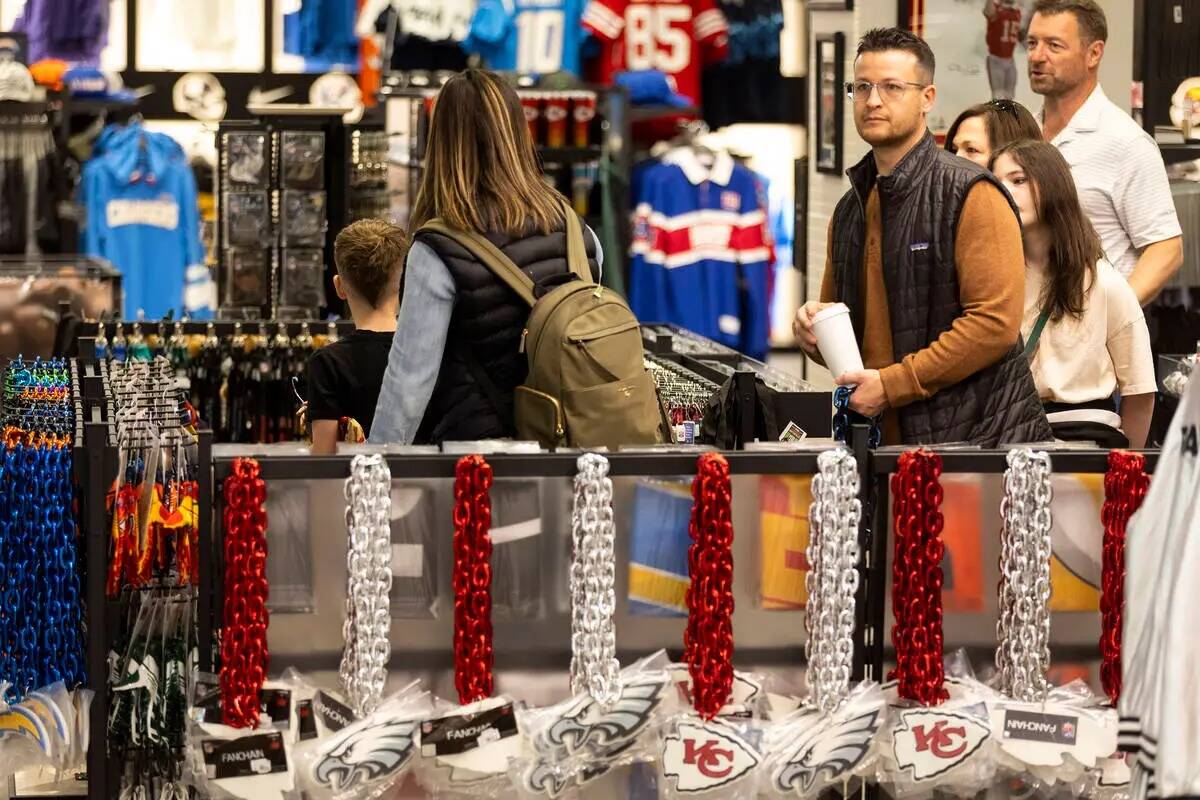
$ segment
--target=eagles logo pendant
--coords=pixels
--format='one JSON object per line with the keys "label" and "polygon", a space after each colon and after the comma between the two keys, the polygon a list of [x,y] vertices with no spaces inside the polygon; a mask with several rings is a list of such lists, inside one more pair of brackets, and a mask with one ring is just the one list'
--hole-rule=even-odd
{"label": "eagles logo pendant", "polygon": [[815,719],[810,727],[801,734],[772,776],[772,783],[775,789],[804,796],[816,796],[822,787],[842,782],[864,761],[883,722],[882,705],[878,708],[847,718],[828,716]]}
{"label": "eagles logo pendant", "polygon": [[667,676],[663,675],[623,686],[616,702],[606,710],[589,695],[582,695],[563,716],[538,737],[536,744],[539,750],[562,748],[571,754],[584,749],[605,751],[637,737],[651,721],[654,710],[661,704],[669,684]]}
{"label": "eagles logo pendant", "polygon": [[368,785],[392,778],[409,765],[416,751],[415,734],[419,722],[411,720],[388,720],[376,725],[350,727],[332,737],[312,765],[312,776],[316,784],[330,788],[339,796],[356,796],[341,793],[367,790]]}

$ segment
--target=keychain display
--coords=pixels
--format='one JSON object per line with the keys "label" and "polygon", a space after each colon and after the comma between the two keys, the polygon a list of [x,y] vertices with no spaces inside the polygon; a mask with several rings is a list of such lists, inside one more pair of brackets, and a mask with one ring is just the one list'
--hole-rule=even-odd
{"label": "keychain display", "polygon": [[267,179],[267,138],[264,133],[254,132],[224,133],[226,158],[228,164],[227,173],[230,182],[239,186],[262,187],[266,185]]}
{"label": "keychain display", "polygon": [[324,192],[286,190],[282,191],[282,224],[283,230],[282,243],[283,247],[319,247],[324,244],[326,228],[326,196]]}
{"label": "keychain display", "polygon": [[[117,443],[119,451],[118,471],[108,498],[111,543],[106,588],[109,597],[117,597],[124,589],[154,586],[171,587],[197,584],[199,560],[195,422],[192,412],[173,388],[173,371],[167,359],[160,355],[149,361],[132,358],[109,365],[110,393],[114,403]],[[127,347],[131,353],[149,348],[136,325]]]}
{"label": "keychain display", "polygon": [[287,131],[280,134],[280,154],[282,185],[289,189],[321,189],[324,185],[324,170],[325,136],[323,132],[315,131]]}
{"label": "keychain display", "polygon": [[225,198],[227,208],[223,216],[225,224],[224,241],[227,246],[233,248],[262,248],[269,240],[271,225],[271,217],[267,193],[263,192],[229,193]]}
{"label": "keychain display", "polygon": [[391,620],[389,598],[392,581],[391,558],[391,474],[383,457],[358,455],[351,462],[351,475],[345,484],[346,520],[348,535],[347,562],[348,588],[343,636],[345,645],[339,672],[344,690],[356,714],[361,717],[371,714],[381,699],[387,676],[387,663],[391,653],[389,634]]}
{"label": "keychain display", "polygon": [[108,724],[109,741],[134,748],[141,756],[167,767],[175,763],[175,753],[184,746],[187,706],[191,695],[197,643],[192,594],[169,590],[161,593],[140,593],[133,595],[123,635],[115,643],[109,659],[114,666]]}
{"label": "keychain display", "polygon": [[[194,426],[197,418],[213,430],[215,441],[223,443],[268,443],[297,441],[302,438],[300,421],[297,416],[303,390],[297,383],[313,350],[337,339],[337,326],[332,324],[313,330],[308,323],[301,323],[298,334],[290,337],[282,324],[236,323],[232,334],[218,336],[212,324],[205,334],[185,335],[179,323],[159,322],[156,339],[170,369],[156,368],[151,376],[139,376],[160,389],[172,383],[183,393],[174,400],[180,420]],[[130,341],[140,337],[126,335],[126,325],[116,324],[111,341],[100,332],[97,338],[97,354],[110,359],[110,364],[124,363],[131,352]],[[153,402],[163,406],[161,397]]]}
{"label": "keychain display", "polygon": [[325,303],[324,283],[324,259],[322,250],[289,249],[281,251],[282,271],[280,286],[279,304],[284,307],[299,308],[317,308]]}
{"label": "keychain display", "polygon": [[260,307],[270,302],[270,252],[265,250],[232,249],[226,252],[227,277],[223,283],[225,288],[224,305],[237,308],[248,307]]}

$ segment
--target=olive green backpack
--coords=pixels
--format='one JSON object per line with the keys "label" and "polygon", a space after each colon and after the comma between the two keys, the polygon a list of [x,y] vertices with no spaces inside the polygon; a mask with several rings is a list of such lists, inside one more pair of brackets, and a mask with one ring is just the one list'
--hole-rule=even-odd
{"label": "olive green backpack", "polygon": [[[566,281],[536,298],[534,281],[482,235],[448,228],[441,220],[431,220],[422,227],[454,240],[514,291],[532,308],[520,343],[528,361],[528,380],[514,391],[515,428],[519,439],[539,441],[545,447],[607,447],[614,450],[621,445],[656,444],[669,435],[653,378],[645,368],[639,323],[622,296],[592,281],[579,218],[569,206],[565,207],[568,267],[577,279]],[[496,392],[484,375],[475,376],[490,398]]]}

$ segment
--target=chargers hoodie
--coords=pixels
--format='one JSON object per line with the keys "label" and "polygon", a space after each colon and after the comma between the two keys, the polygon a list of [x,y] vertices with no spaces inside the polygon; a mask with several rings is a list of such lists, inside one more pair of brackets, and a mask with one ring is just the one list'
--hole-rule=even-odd
{"label": "chargers hoodie", "polygon": [[161,319],[171,308],[192,318],[210,318],[215,294],[199,237],[200,229],[195,180],[181,147],[167,135],[151,132],[137,124],[126,126],[109,125],[96,141],[93,157],[84,167],[80,195],[86,211],[82,251],[111,261],[123,274],[124,318],[135,319],[140,309],[147,319]]}

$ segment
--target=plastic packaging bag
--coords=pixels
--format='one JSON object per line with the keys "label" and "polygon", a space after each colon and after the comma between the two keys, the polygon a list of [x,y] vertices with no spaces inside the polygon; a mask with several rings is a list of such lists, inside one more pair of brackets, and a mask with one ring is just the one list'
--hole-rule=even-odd
{"label": "plastic packaging bag", "polygon": [[762,729],[757,720],[728,717],[718,717],[707,721],[691,714],[680,714],[668,720],[664,733],[660,761],[660,796],[668,799],[688,797],[720,798],[724,800],[752,800],[756,799],[763,770]]}
{"label": "plastic packaging bag", "polygon": [[577,790],[617,767],[656,759],[660,750],[659,730],[664,720],[677,709],[679,704],[672,682],[665,651],[660,651],[621,670],[621,691],[617,700],[606,709],[586,693],[546,708],[518,710],[518,722],[529,743],[531,758],[511,761],[509,774],[521,797],[563,797],[578,794]]}
{"label": "plastic packaging bag", "polygon": [[510,759],[525,759],[529,757],[526,741],[519,728],[513,700],[502,696],[460,706],[442,701],[420,728],[421,759],[418,765],[418,781],[432,798],[491,798],[512,797],[513,791],[508,772]]}
{"label": "plastic packaging bag", "polygon": [[[1101,702],[1081,680],[1064,686],[1052,688],[1043,703],[1025,703],[1001,697],[989,707],[994,739],[998,743],[997,758],[1000,769],[1019,775],[1032,777],[1042,787],[1082,786],[1092,782],[1088,773],[1103,768],[1105,760],[1116,751],[1118,719],[1116,709],[1101,707]],[[1110,765],[1110,775],[1116,765]]]}
{"label": "plastic packaging bag", "polygon": [[298,788],[311,800],[365,800],[381,796],[400,785],[418,760],[420,727],[433,708],[429,694],[414,683],[384,700],[373,713],[335,732],[302,741],[294,750]]}
{"label": "plastic packaging bag", "polygon": [[188,715],[187,755],[183,772],[185,781],[199,790],[203,796],[221,800],[244,797],[248,800],[276,800],[292,790],[294,785],[294,767],[289,755],[288,731],[292,723],[291,688],[273,680],[264,683],[258,725],[256,729],[237,729],[222,723],[219,681],[215,675],[200,672],[194,684],[192,702]]}
{"label": "plastic packaging bag", "polygon": [[989,709],[999,696],[995,692],[972,678],[947,678],[944,684],[950,698],[939,706],[923,707],[898,698],[895,681],[882,687],[892,707],[888,722],[876,743],[879,762],[877,773],[878,782],[895,798],[928,797],[936,790],[943,794],[960,797],[972,797],[979,791],[989,786],[997,770]]}
{"label": "plastic packaging bag", "polygon": [[762,789],[764,796],[772,798],[816,798],[828,788],[840,789],[844,796],[867,775],[873,776],[878,753],[873,744],[887,721],[887,699],[877,683],[866,682],[856,686],[833,714],[822,714],[809,707],[802,708],[768,728],[765,739],[766,765]]}

